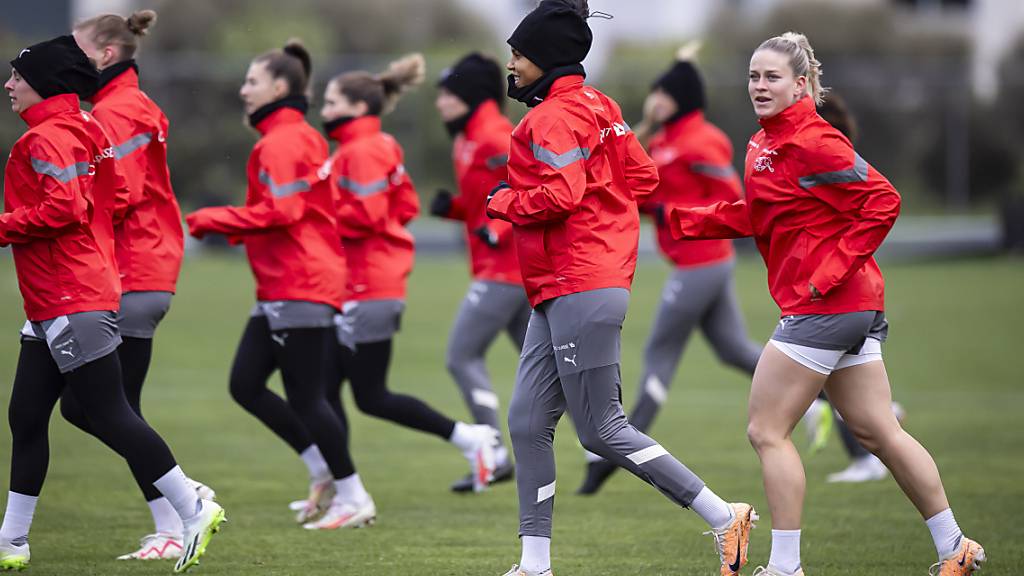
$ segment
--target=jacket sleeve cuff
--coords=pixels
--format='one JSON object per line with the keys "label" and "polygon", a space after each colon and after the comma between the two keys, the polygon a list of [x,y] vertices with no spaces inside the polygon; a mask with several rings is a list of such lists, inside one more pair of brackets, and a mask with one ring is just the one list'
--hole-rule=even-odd
{"label": "jacket sleeve cuff", "polygon": [[514,196],[514,191],[510,188],[506,188],[498,191],[487,205],[486,212],[489,218],[511,221],[508,216],[508,211]]}

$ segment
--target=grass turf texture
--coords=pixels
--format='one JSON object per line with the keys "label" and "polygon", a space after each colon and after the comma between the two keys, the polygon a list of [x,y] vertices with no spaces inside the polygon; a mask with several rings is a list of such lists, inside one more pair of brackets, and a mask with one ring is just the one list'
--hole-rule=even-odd
{"label": "grass turf texture", "polygon": [[[229,399],[227,377],[235,346],[252,303],[252,280],[241,258],[203,257],[186,262],[178,295],[159,332],[142,408],[150,422],[167,439],[186,472],[215,488],[230,520],[195,571],[200,574],[499,575],[519,559],[515,486],[506,483],[481,496],[448,493],[449,483],[467,472],[466,462],[453,447],[437,439],[357,414],[346,391],[355,462],[380,511],[379,524],[367,530],[306,532],[293,522],[286,503],[306,494],[306,474],[299,458]],[[1018,361],[1024,323],[1024,268],[1020,260],[994,259],[886,266],[891,337],[884,350],[897,399],[909,409],[906,427],[934,453],[961,527],[985,545],[990,559],[984,574],[1011,574],[1024,570],[1024,483],[1024,431],[1020,418],[1024,397]],[[595,498],[572,495],[582,477],[583,459],[567,417],[556,435],[559,480],[552,559],[557,575],[716,574],[717,556],[698,516],[675,507],[654,489],[620,471]],[[174,562],[115,562],[152,528],[148,511],[123,462],[105,447],[66,424],[56,412],[51,425],[51,465],[32,531],[32,575],[170,574]],[[802,555],[807,574],[850,575],[925,574],[935,555],[926,527],[892,480],[861,485],[826,485],[824,476],[847,465],[837,437],[823,454],[807,459],[808,492]],[[751,501],[762,513],[761,525],[754,533],[746,575],[769,557],[770,525],[757,460],[744,435],[748,377],[719,365],[700,337],[690,343],[670,397],[652,434],[726,499]],[[443,365],[446,336],[468,280],[462,259],[421,259],[412,277],[407,311],[398,340],[391,380],[393,389],[414,393],[451,416],[466,419],[467,412]],[[624,400],[632,407],[643,346],[667,270],[659,261],[641,263],[623,336]],[[24,319],[11,261],[0,263],[0,323],[8,333],[0,342],[0,396],[6,406],[18,352],[17,331]],[[737,282],[751,337],[764,341],[775,326],[777,310],[766,294],[763,267],[753,260],[740,260]],[[510,393],[517,355],[504,338],[493,347],[488,361],[505,409]],[[8,478],[10,438],[5,426],[0,443],[0,477]]]}

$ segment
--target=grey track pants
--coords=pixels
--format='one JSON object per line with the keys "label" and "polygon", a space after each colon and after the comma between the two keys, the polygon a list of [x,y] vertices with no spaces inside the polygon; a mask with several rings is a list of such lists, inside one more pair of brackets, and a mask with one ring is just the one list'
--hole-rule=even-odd
{"label": "grey track pants", "polygon": [[697,328],[701,329],[718,358],[724,363],[752,375],[763,347],[749,339],[737,299],[733,278],[734,259],[719,264],[675,270],[667,281],[644,352],[644,368],[638,388],[638,397],[629,421],[642,432],[648,430],[661,406],[667,398],[668,391],[691,333]]}
{"label": "grey track pants", "polygon": [[523,287],[518,285],[484,281],[475,281],[471,285],[461,305],[450,334],[447,348],[446,363],[449,372],[457,384],[476,423],[489,425],[497,430],[501,429],[498,416],[499,398],[492,385],[485,361],[485,354],[494,341],[502,331],[506,332],[518,350],[522,349],[531,310]]}
{"label": "grey track pants", "polygon": [[516,474],[520,511],[520,535],[550,537],[555,486],[554,431],[561,416],[567,408],[585,448],[628,470],[653,486],[680,506],[688,506],[705,484],[655,441],[639,431],[628,422],[621,405],[620,352],[620,335],[628,304],[628,291],[621,289],[600,289],[560,297],[542,303],[532,313],[521,357],[509,412],[509,431],[516,459]]}

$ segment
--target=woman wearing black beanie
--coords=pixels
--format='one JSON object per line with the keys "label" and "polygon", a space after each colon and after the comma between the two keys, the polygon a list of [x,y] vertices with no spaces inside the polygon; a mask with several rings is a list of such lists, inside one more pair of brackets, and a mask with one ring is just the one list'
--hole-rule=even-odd
{"label": "woman wearing black beanie", "polygon": [[114,224],[124,219],[129,191],[107,136],[92,115],[80,109],[79,98],[95,93],[99,74],[70,34],[25,48],[11,63],[13,70],[5,86],[14,110],[28,124],[28,131],[13,145],[4,176],[4,212],[0,216],[0,246],[11,246],[27,319],[21,335],[21,349],[9,407],[12,442],[10,487],[0,534],[0,570],[23,569],[30,561],[28,535],[49,462],[48,425],[54,406],[65,390],[72,394],[92,427],[93,434],[123,457],[141,483],[152,486],[169,501],[183,524],[185,546],[174,571],[184,572],[197,563],[224,518],[224,510],[214,502],[200,500],[162,438],[131,409],[125,396],[117,347],[122,342],[115,314],[120,305],[121,287],[114,247]]}
{"label": "woman wearing black beanie", "polygon": [[586,1],[545,0],[521,22],[508,41],[511,47],[509,94],[532,108],[512,133],[507,182],[494,187],[488,203],[487,215],[511,222],[527,295],[533,307],[509,411],[509,431],[515,455],[523,551],[521,562],[505,576],[550,576],[550,545],[555,479],[553,440],[555,428],[563,412],[569,410],[583,447],[646,480],[680,507],[692,508],[711,526],[718,549],[722,575],[734,575],[745,563],[749,532],[756,515],[749,504],[727,504],[664,448],[629,423],[620,403],[620,335],[636,263],[639,226],[637,203],[649,197],[658,185],[657,169],[623,119],[618,104],[584,83],[583,61],[592,42]]}
{"label": "woman wearing black beanie", "polygon": [[[476,422],[500,430],[499,397],[492,385],[485,358],[487,351],[501,333],[506,332],[517,349],[521,349],[531,310],[524,290],[510,223],[488,219],[485,213],[486,197],[496,181],[506,180],[511,122],[501,113],[505,94],[505,80],[499,64],[489,57],[474,53],[466,56],[442,74],[435,104],[443,121],[454,139],[452,156],[459,195],[440,190],[430,205],[432,215],[463,222],[473,281],[460,307],[449,337],[445,362]],[[496,450],[496,466],[492,482],[511,480],[514,469],[507,447],[502,444]],[[472,477],[465,477],[452,485],[452,491],[465,492],[473,489]]]}

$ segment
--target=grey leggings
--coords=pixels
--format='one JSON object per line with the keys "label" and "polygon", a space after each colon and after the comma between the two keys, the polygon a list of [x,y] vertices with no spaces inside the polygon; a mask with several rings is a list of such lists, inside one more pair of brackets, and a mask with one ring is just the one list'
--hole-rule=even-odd
{"label": "grey leggings", "polygon": [[485,363],[485,354],[494,341],[502,331],[506,332],[518,350],[522,348],[531,311],[524,289],[519,285],[482,281],[472,283],[461,305],[448,341],[446,363],[448,370],[458,386],[476,423],[489,425],[497,430],[501,429],[498,416],[499,398],[492,385]]}
{"label": "grey leggings", "polygon": [[734,261],[730,260],[719,264],[675,270],[665,284],[660,305],[644,353],[644,366],[635,407],[630,416],[631,423],[640,430],[647,431],[664,401],[691,333],[698,327],[702,330],[713,350],[722,362],[752,375],[763,347],[749,339],[737,299],[733,278]]}
{"label": "grey leggings", "polygon": [[584,448],[628,470],[655,487],[679,506],[689,506],[705,483],[652,439],[636,429],[627,420],[621,404],[621,381],[619,371],[620,334],[628,303],[628,291],[616,288],[595,290],[563,296],[544,302],[535,309],[530,319],[509,411],[509,431],[516,459],[516,474],[520,511],[520,535],[550,537],[555,486],[555,467],[553,444],[555,428],[563,412],[568,409]]}

